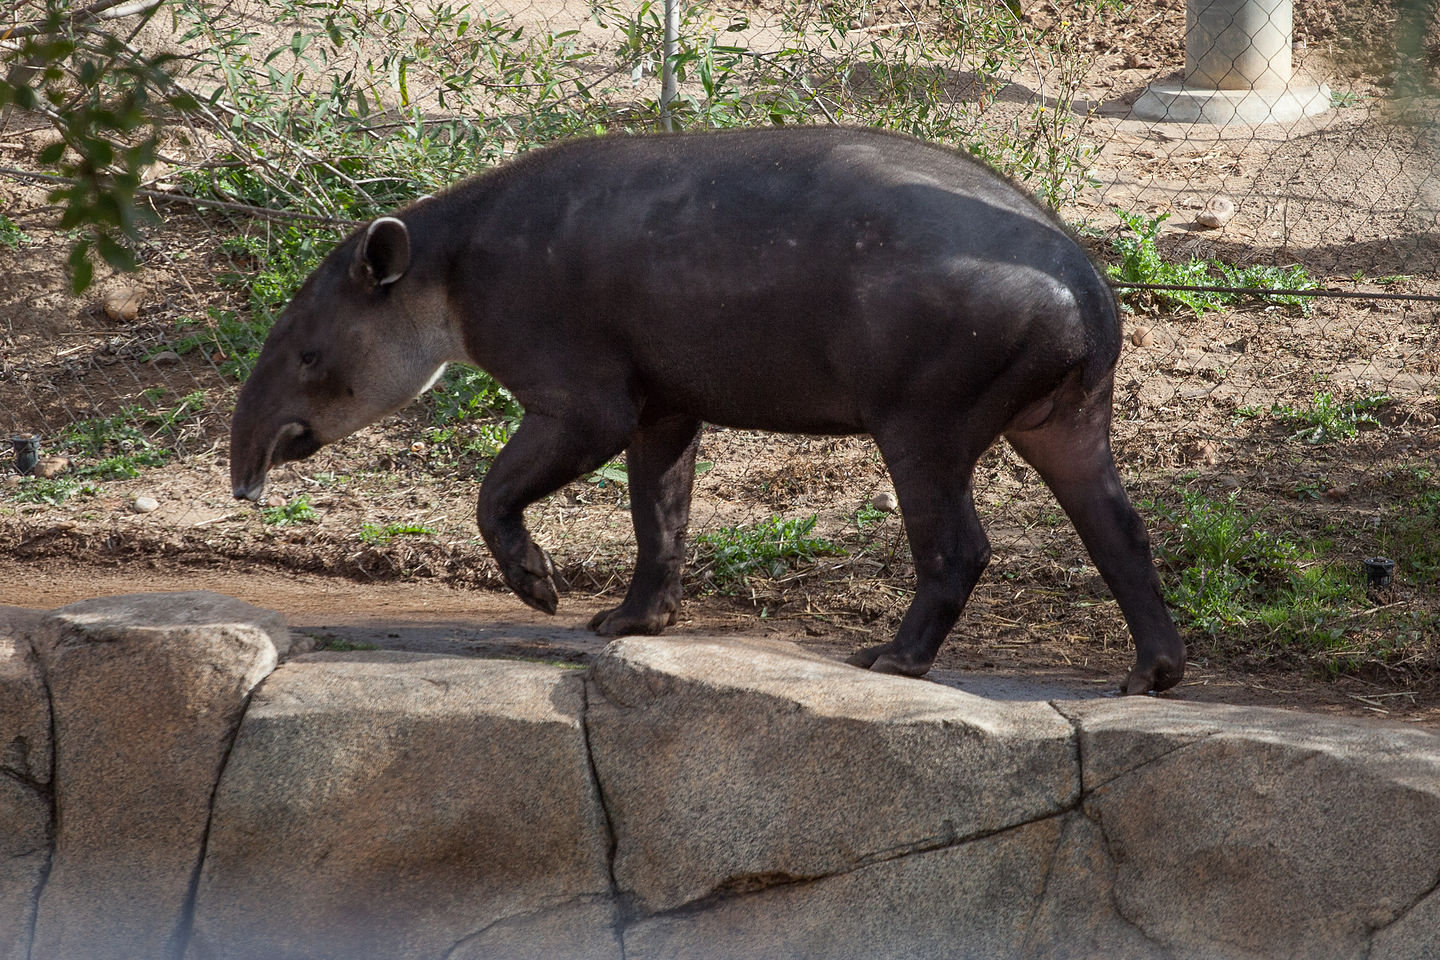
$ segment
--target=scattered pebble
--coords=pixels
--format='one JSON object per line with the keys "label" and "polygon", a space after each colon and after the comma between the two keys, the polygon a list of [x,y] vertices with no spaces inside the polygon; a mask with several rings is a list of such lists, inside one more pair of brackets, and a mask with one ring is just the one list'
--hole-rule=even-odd
{"label": "scattered pebble", "polygon": [[156,499],[146,496],[136,496],[132,502],[132,508],[134,512],[142,514],[148,514],[158,509],[159,504]]}
{"label": "scattered pebble", "polygon": [[1220,483],[1223,488],[1230,491],[1235,491],[1240,489],[1243,484],[1239,477],[1231,476],[1226,476],[1221,479]]}
{"label": "scattered pebble", "polygon": [[1236,211],[1234,203],[1229,199],[1217,196],[1209,200],[1201,212],[1196,216],[1195,221],[1199,226],[1210,229],[1217,229],[1223,226],[1232,219]]}
{"label": "scattered pebble", "polygon": [[423,454],[426,449],[425,443],[421,441],[415,441],[410,446],[411,453],[418,455]]}
{"label": "scattered pebble", "polygon": [[9,488],[14,488],[19,486],[22,482],[22,477],[16,474],[12,474],[5,477],[4,481],[4,485]]}
{"label": "scattered pebble", "polygon": [[288,502],[287,498],[280,494],[272,494],[263,498],[263,505],[267,507],[282,508],[286,506]]}
{"label": "scattered pebble", "polygon": [[67,471],[71,465],[69,459],[64,457],[51,457],[39,460],[32,471],[32,475],[44,479],[52,479]]}
{"label": "scattered pebble", "polygon": [[871,504],[873,509],[886,513],[894,513],[898,508],[898,500],[894,494],[887,491],[878,494],[872,499]]}
{"label": "scattered pebble", "polygon": [[1150,327],[1142,325],[1138,325],[1131,331],[1130,340],[1135,347],[1151,347],[1154,343],[1154,337]]}
{"label": "scattered pebble", "polygon": [[179,354],[174,351],[166,350],[155,353],[148,362],[153,365],[168,365],[177,363],[181,360]]}
{"label": "scattered pebble", "polygon": [[52,530],[60,532],[66,532],[76,529],[78,525],[76,521],[71,519],[63,519],[56,522],[52,525]]}
{"label": "scattered pebble", "polygon": [[146,293],[144,288],[136,286],[124,286],[117,289],[105,297],[103,308],[110,319],[119,322],[127,322],[135,320],[138,315],[140,305]]}
{"label": "scattered pebble", "polygon": [[1220,461],[1220,447],[1216,442],[1206,439],[1200,439],[1187,444],[1183,451],[1187,460],[1213,466]]}

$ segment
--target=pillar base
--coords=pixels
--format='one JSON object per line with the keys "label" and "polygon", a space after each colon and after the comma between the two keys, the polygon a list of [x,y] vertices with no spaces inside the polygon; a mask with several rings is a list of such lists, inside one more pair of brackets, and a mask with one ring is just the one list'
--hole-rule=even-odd
{"label": "pillar base", "polygon": [[1187,86],[1183,83],[1162,82],[1150,85],[1133,106],[1132,115],[1143,120],[1220,125],[1240,124],[1249,125],[1293,121],[1326,112],[1331,106],[1330,91],[1327,85],[1294,85],[1278,90],[1218,90]]}

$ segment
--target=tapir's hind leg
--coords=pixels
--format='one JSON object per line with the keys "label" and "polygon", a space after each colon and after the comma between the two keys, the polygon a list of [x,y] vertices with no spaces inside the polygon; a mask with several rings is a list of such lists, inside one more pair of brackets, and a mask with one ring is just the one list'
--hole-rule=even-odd
{"label": "tapir's hind leg", "polygon": [[972,495],[973,466],[993,436],[960,438],[927,424],[913,424],[906,427],[877,430],[875,436],[894,482],[916,568],[917,592],[892,642],[862,649],[847,659],[848,663],[881,672],[920,676],[928,672],[990,558],[990,544],[976,513]]}
{"label": "tapir's hind leg", "polygon": [[687,417],[671,417],[641,424],[627,451],[627,468],[632,517],[637,537],[637,564],[627,593],[620,606],[599,612],[588,626],[602,635],[657,634],[675,621],[682,594],[681,578],[700,426],[700,421]]}
{"label": "tapir's hind leg", "polygon": [[523,523],[524,507],[599,467],[623,450],[636,426],[632,412],[619,409],[609,418],[594,415],[606,405],[594,404],[590,416],[555,417],[527,411],[519,427],[494,460],[482,484],[476,513],[480,532],[495,559],[506,584],[527,604],[552,615],[558,604],[553,564],[544,550],[534,543]]}
{"label": "tapir's hind leg", "polygon": [[1121,484],[1109,442],[1112,385],[1108,382],[1094,394],[1085,397],[1074,383],[1061,388],[1052,413],[1040,426],[1006,433],[1007,439],[1045,480],[1074,524],[1091,557],[1119,605],[1137,646],[1137,663],[1122,687],[1123,692],[1135,694],[1168,689],[1181,681],[1186,659],[1185,649],[1164,602],[1147,532]]}

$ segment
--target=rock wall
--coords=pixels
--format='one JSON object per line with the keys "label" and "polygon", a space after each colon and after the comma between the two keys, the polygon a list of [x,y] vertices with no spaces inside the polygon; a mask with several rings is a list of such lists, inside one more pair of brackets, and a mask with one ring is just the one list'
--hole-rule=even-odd
{"label": "rock wall", "polygon": [[1278,711],[1200,706],[1159,699],[997,703],[931,683],[867,674],[782,644],[730,638],[619,639],[586,671],[548,664],[391,653],[298,653],[277,615],[217,595],[193,593],[92,600],[43,615],[0,610],[0,960],[252,960],[380,958],[599,960],[758,958],[1354,958],[1412,960],[1440,957],[1440,738],[1428,731],[1373,726]]}

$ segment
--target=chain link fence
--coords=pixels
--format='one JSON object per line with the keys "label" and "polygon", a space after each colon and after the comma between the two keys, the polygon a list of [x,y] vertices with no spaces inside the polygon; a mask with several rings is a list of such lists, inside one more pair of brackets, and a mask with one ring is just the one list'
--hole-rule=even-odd
{"label": "chain link fence", "polygon": [[[880,125],[964,149],[999,167],[1059,212],[1111,273],[1127,313],[1127,345],[1117,376],[1115,447],[1132,492],[1149,520],[1177,612],[1197,650],[1300,658],[1326,669],[1433,677],[1440,666],[1440,509],[1436,307],[1440,286],[1434,11],[1431,4],[1305,0],[976,3],[965,0],[841,0],[837,2],[408,4],[332,5],[254,1],[165,4],[124,42],[177,54],[175,75],[200,106],[169,121],[141,194],[157,216],[143,231],[138,274],[105,276],[82,298],[68,293],[65,234],[40,155],[56,134],[44,111],[6,110],[0,132],[0,433],[39,437],[38,477],[10,473],[0,497],[0,527],[18,557],[123,561],[165,555],[174,563],[264,562],[364,577],[441,576],[463,584],[499,584],[471,522],[477,480],[519,414],[492,385],[464,370],[404,413],[277,475],[275,500],[259,511],[228,501],[225,433],[235,390],[288,291],[344,228],[324,218],[360,219],[551,139],[615,131],[800,123]],[[870,632],[890,630],[914,586],[883,466],[866,438],[787,437],[711,429],[701,447],[689,590],[735,596],[774,616],[802,613]],[[1125,645],[1124,627],[1066,520],[1030,470],[1001,444],[981,462],[976,492],[996,553],[965,627],[1001,646],[1051,634],[1098,646]],[[631,553],[623,464],[614,464],[532,508],[529,522],[578,592],[622,589]],[[1361,560],[1382,553],[1397,563],[1388,583],[1366,581]]]}

